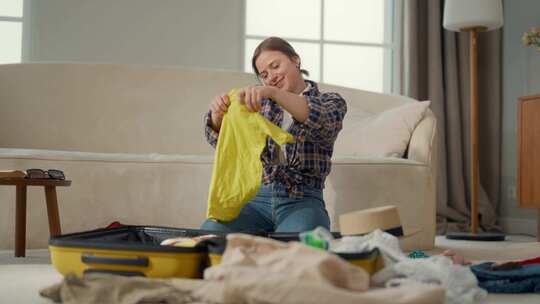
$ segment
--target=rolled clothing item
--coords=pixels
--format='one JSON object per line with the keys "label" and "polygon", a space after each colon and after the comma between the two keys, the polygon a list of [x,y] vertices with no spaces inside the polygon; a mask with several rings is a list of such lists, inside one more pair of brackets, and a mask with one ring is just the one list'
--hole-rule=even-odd
{"label": "rolled clothing item", "polygon": [[200,242],[207,239],[218,237],[217,235],[213,234],[206,234],[208,235],[204,235],[192,237],[179,237],[166,239],[161,242],[160,245],[166,246],[187,247],[194,247]]}

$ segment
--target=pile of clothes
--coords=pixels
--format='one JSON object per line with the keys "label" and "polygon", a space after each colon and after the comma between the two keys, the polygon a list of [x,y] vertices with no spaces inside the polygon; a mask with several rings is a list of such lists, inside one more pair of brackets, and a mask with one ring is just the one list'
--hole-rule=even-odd
{"label": "pile of clothes", "polygon": [[473,303],[486,297],[487,292],[478,287],[477,279],[466,264],[448,254],[439,255],[423,258],[412,259],[403,253],[395,236],[380,230],[376,230],[365,236],[346,236],[331,245],[331,250],[338,252],[359,252],[378,247],[383,257],[385,267],[374,275],[371,279],[371,286],[389,288],[399,286],[404,287],[417,285],[418,283],[444,287],[446,303]]}
{"label": "pile of clothes", "polygon": [[[468,265],[466,261],[450,254],[412,258],[401,251],[398,238],[379,229],[365,236],[350,236],[332,240],[326,251],[297,242],[282,242],[263,237],[244,234],[228,234],[226,238],[227,244],[219,265],[207,268],[204,272],[204,280],[184,279],[155,279],[136,277],[124,277],[105,274],[88,274],[80,278],[73,275],[66,276],[62,282],[42,290],[41,295],[57,302],[70,303],[268,303],[411,303],[473,303],[486,297],[487,292],[538,292],[540,284],[540,258],[501,264],[491,263]],[[365,252],[376,248],[381,252],[385,267],[371,276],[364,270],[344,260],[334,253]],[[185,245],[214,237],[210,235],[193,239],[168,240],[168,245]]]}
{"label": "pile of clothes", "polygon": [[228,234],[227,239],[227,246],[219,265],[207,268],[204,273],[204,280],[182,279],[155,279],[136,277],[123,277],[105,274],[87,274],[80,278],[73,275],[66,276],[62,282],[42,290],[41,295],[57,302],[70,303],[243,303],[304,303],[308,304],[319,303],[396,303],[400,304],[425,303],[445,303],[445,287],[430,284],[419,284],[375,289],[370,288],[370,276],[366,271],[325,250],[310,247],[298,242],[282,242],[263,237],[244,234]]}

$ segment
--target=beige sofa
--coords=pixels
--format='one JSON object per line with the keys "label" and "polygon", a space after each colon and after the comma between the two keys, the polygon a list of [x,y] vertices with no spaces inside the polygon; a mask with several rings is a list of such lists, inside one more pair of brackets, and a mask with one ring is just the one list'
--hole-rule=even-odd
{"label": "beige sofa", "polygon": [[[202,118],[212,97],[229,89],[255,83],[254,75],[236,72],[149,66],[98,64],[19,64],[0,66],[0,169],[55,168],[63,170],[73,182],[71,187],[57,188],[61,222],[63,233],[80,231],[102,227],[113,221],[132,224],[157,225],[180,227],[198,227],[205,217],[207,195],[212,166],[213,151],[203,137]],[[435,231],[435,120],[430,110],[414,129],[405,158],[349,157],[351,151],[335,150],[333,170],[326,182],[325,198],[334,229],[338,228],[338,215],[348,211],[392,203],[398,206],[404,226],[422,228],[421,232],[405,241],[405,247],[428,249],[433,247]],[[27,248],[44,248],[48,240],[48,226],[43,190],[38,188],[28,188]],[[413,101],[407,98],[325,85],[321,89],[340,92],[348,102],[349,112],[356,109],[376,113]],[[0,214],[0,249],[14,248],[15,190],[11,187],[0,187],[0,199],[3,210]]]}

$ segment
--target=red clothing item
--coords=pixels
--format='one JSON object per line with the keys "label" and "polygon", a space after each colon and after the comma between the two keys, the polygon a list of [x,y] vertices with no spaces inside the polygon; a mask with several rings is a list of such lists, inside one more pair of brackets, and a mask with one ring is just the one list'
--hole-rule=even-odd
{"label": "red clothing item", "polygon": [[121,222],[115,221],[109,224],[109,225],[104,228],[107,229],[112,229],[124,227],[126,225],[119,223]]}
{"label": "red clothing item", "polygon": [[516,262],[522,265],[523,265],[540,264],[540,257],[535,257],[537,258],[528,259],[520,261],[518,261]]}

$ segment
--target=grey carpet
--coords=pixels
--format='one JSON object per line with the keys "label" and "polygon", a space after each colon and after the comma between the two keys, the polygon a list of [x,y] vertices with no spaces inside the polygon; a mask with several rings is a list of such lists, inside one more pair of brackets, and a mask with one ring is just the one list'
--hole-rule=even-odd
{"label": "grey carpet", "polygon": [[0,250],[0,265],[10,265],[33,264],[39,264],[37,265],[46,264],[51,264],[50,255],[48,249],[35,249],[31,250],[26,250],[26,257],[14,257],[14,250]]}

